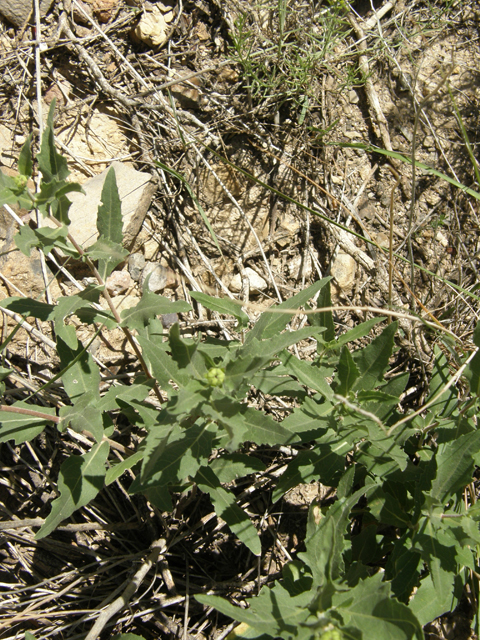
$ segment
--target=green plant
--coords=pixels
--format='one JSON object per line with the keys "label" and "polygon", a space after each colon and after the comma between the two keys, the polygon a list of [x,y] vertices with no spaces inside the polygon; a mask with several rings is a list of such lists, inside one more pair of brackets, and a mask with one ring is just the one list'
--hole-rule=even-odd
{"label": "green plant", "polygon": [[[257,7],[264,22],[264,26],[259,26],[259,20],[244,13],[235,21],[235,28],[230,35],[232,40],[231,55],[233,60],[241,66],[250,98],[256,102],[266,101],[278,110],[284,104],[291,104],[298,115],[299,125],[303,121],[308,110],[317,105],[317,78],[325,71],[333,73],[333,65],[329,59],[334,48],[347,33],[345,15],[348,10],[344,2],[331,2],[312,15],[287,0],[279,0],[275,2],[268,2]],[[356,79],[352,77],[347,80],[351,85]],[[349,68],[347,75],[352,74]]]}
{"label": "green plant", "polygon": [[[68,193],[81,187],[67,182],[66,161],[54,150],[52,106],[37,163],[42,175],[40,191],[31,195],[26,184],[34,169],[29,138],[20,155],[18,179],[0,174],[0,202],[35,208],[58,223],[57,229],[22,227],[16,238],[17,247],[28,256],[33,246],[47,253],[55,249],[86,262],[99,283],[54,305],[15,296],[1,301],[0,305],[23,316],[53,321],[62,383],[70,403],[56,410],[34,404],[52,380],[29,399],[0,407],[0,441],[28,442],[53,423],[63,433],[67,426],[89,435],[94,442],[86,454],[68,457],[60,467],[57,498],[36,537],[41,539],[129,469],[135,475],[129,493],[142,493],[163,512],[172,509],[170,491],[197,487],[208,495],[217,513],[252,554],[261,555],[261,542],[255,526],[227,484],[236,478],[263,471],[263,462],[240,451],[243,442],[276,446],[289,445],[297,451],[276,484],[271,500],[275,505],[290,488],[317,480],[336,489],[335,501],[328,508],[314,501],[310,510],[304,551],[284,567],[282,580],[265,588],[242,609],[215,595],[199,595],[196,599],[243,623],[236,637],[271,637],[337,640],[341,638],[423,638],[422,625],[457,606],[466,584],[478,574],[479,512],[471,483],[475,466],[480,464],[480,433],[475,422],[480,386],[480,351],[472,352],[453,376],[443,350],[437,347],[429,394],[425,405],[411,414],[400,412],[399,398],[408,383],[408,372],[385,379],[395,347],[396,322],[387,325],[366,347],[351,349],[385,318],[369,320],[337,336],[331,309],[329,277],[315,283],[287,301],[262,313],[253,329],[239,303],[194,292],[191,297],[208,309],[235,317],[244,339],[183,338],[177,323],[171,327],[166,343],[158,314],[188,311],[190,304],[170,301],[146,290],[137,306],[118,315],[105,289],[105,279],[127,256],[121,244],[121,211],[113,170],[107,176],[98,213],[99,240],[85,252],[68,233]],[[129,385],[113,386],[100,394],[100,370],[68,319],[74,314],[83,324],[123,329],[144,370]],[[119,463],[109,458],[110,446],[115,443],[118,415],[146,433],[136,450]],[[280,422],[247,402],[252,388],[296,402],[287,417]],[[317,349],[311,362],[299,359],[288,348],[303,340],[315,340]],[[310,325],[295,331],[283,331],[301,306],[306,309]],[[471,393],[460,398],[455,384],[464,373]],[[101,294],[109,304],[107,312],[96,307]],[[480,324],[474,332],[474,344],[480,348]],[[307,306],[318,295],[315,308]],[[11,372],[3,367],[2,380]]]}
{"label": "green plant", "polygon": [[[271,589],[264,589],[245,611],[216,596],[198,596],[199,600],[250,626],[256,634],[289,638],[324,638],[335,628],[340,637],[404,638],[423,637],[421,626],[456,606],[464,585],[478,565],[477,546],[480,540],[477,505],[467,508],[463,493],[479,460],[480,434],[475,425],[476,399],[460,405],[454,387],[445,388],[450,376],[447,360],[438,348],[425,415],[402,419],[395,409],[406,380],[404,375],[382,382],[393,345],[394,325],[390,325],[367,347],[351,354],[344,344],[339,351],[334,384],[326,385],[323,379],[334,371],[321,363],[334,343],[321,353],[317,362],[309,368],[289,354],[283,357],[284,366],[299,380],[318,391],[317,399],[309,398],[282,423],[305,443],[315,441],[291,462],[273,494],[274,502],[296,483],[316,479],[337,489],[337,501],[326,510],[314,503],[310,510],[305,552],[284,568],[283,579]],[[478,389],[478,353],[467,367],[472,390]],[[359,334],[368,331],[370,326],[351,330]],[[349,334],[339,338],[338,343],[347,342]],[[348,449],[350,464],[344,464]],[[476,342],[478,347],[480,334],[477,327]]]}
{"label": "green plant", "polygon": [[429,225],[432,229],[437,230],[444,227],[447,223],[447,219],[445,214],[441,212]]}

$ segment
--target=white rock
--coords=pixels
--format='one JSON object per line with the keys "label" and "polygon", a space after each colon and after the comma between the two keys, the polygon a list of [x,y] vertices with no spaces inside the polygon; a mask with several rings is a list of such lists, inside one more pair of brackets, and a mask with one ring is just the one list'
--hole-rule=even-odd
{"label": "white rock", "polygon": [[437,231],[435,238],[442,246],[446,248],[449,244],[449,242],[447,238],[443,233],[442,231],[438,230]]}
{"label": "white rock", "polygon": [[330,272],[334,279],[335,288],[338,294],[343,293],[347,294],[351,293],[355,281],[356,263],[354,259],[349,254],[339,251],[331,266]]}
{"label": "white rock", "polygon": [[158,264],[148,262],[143,270],[141,278],[141,285],[143,290],[146,280],[149,275],[148,287],[150,291],[157,293],[168,287],[174,286],[178,284],[178,279],[175,273],[168,267]]}
{"label": "white rock", "polygon": [[129,294],[127,295],[120,295],[116,298],[115,303],[118,313],[126,309],[134,307],[139,303],[140,299],[138,296]]}
{"label": "white rock", "polygon": [[144,288],[147,277],[149,277],[148,284],[148,289],[152,292],[157,293],[165,289],[167,282],[167,274],[166,269],[159,265],[150,262],[146,264],[141,277],[142,290]]}
{"label": "white rock", "polygon": [[[150,174],[143,172],[139,172],[126,165],[115,161],[112,165],[115,171],[118,190],[121,203],[121,209],[123,220],[123,243],[124,247],[130,247],[140,229],[157,186],[151,180]],[[69,212],[70,224],[69,231],[76,241],[86,249],[95,242],[98,236],[97,227],[97,213],[101,200],[102,189],[108,169],[100,174],[86,181],[82,186],[85,194],[75,192],[69,193],[68,197],[72,202]],[[54,227],[53,223],[48,225]]]}
{"label": "white rock", "polygon": [[[267,282],[252,269],[249,267],[245,267],[245,272],[250,284],[250,292],[254,294],[259,293],[266,290],[268,286]],[[242,288],[242,278],[240,274],[235,274],[230,283],[230,287],[231,291],[236,292],[240,292]]]}
{"label": "white rock", "polygon": [[384,232],[380,232],[376,235],[375,239],[378,245],[382,247],[389,247],[389,234],[388,234]]}
{"label": "white rock", "polygon": [[[119,121],[112,113],[104,112],[94,109],[88,129],[81,123],[75,124],[74,119],[67,121],[68,126],[56,133],[56,138],[67,147],[71,156],[85,162],[92,161],[95,171],[99,173],[110,166],[113,158],[120,158],[128,155],[130,143]],[[90,175],[67,155],[67,162],[71,172],[70,180],[82,183],[89,179]],[[43,110],[48,114],[48,107]],[[76,126],[73,132],[71,126]]]}
{"label": "white rock", "polygon": [[[37,249],[32,249],[31,254],[28,258],[15,247],[14,237],[18,229],[18,225],[4,208],[0,206],[0,243],[2,250],[0,257],[0,270],[6,281],[0,281],[0,297],[24,295],[31,298],[44,300],[45,282],[43,275],[40,253]],[[54,300],[59,299],[63,294],[47,265],[47,279],[50,284],[50,292]]]}
{"label": "white rock", "polygon": [[359,102],[359,98],[357,92],[353,89],[348,92],[348,96],[349,102],[353,104],[357,104]]}

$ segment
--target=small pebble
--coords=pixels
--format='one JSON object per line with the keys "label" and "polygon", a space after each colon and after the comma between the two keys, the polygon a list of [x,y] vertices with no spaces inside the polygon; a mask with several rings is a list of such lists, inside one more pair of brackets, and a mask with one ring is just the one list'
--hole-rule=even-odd
{"label": "small pebble", "polygon": [[108,278],[106,282],[106,287],[109,294],[114,297],[123,293],[131,287],[133,283],[131,278],[128,272],[124,271],[114,271]]}
{"label": "small pebble", "polygon": [[176,323],[179,319],[177,314],[175,313],[168,313],[170,314],[165,314],[161,316],[162,325],[167,329],[172,325]]}
{"label": "small pebble", "polygon": [[145,256],[141,253],[134,253],[129,256],[128,261],[128,267],[130,275],[134,281],[138,282],[140,279],[143,270],[145,266]]}
{"label": "small pebble", "polygon": [[359,98],[357,92],[353,89],[348,92],[348,98],[350,103],[352,104],[356,104],[359,102]]}
{"label": "small pebble", "polygon": [[148,288],[151,292],[156,293],[164,290],[167,285],[167,270],[160,265],[157,265],[153,263],[147,263],[143,271],[141,278],[142,291],[144,289],[146,280],[148,278]]}

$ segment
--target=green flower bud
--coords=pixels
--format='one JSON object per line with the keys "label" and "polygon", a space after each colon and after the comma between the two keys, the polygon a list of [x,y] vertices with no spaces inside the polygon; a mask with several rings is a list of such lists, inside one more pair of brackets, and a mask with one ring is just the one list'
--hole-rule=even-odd
{"label": "green flower bud", "polygon": [[213,387],[220,387],[223,383],[225,378],[225,374],[223,370],[215,367],[210,369],[205,375],[208,384]]}
{"label": "green flower bud", "polygon": [[339,629],[334,628],[326,631],[320,636],[321,640],[341,640],[343,639],[343,635]]}
{"label": "green flower bud", "polygon": [[23,190],[27,184],[28,178],[27,176],[19,175],[18,176],[14,176],[13,179],[15,183],[17,188]]}

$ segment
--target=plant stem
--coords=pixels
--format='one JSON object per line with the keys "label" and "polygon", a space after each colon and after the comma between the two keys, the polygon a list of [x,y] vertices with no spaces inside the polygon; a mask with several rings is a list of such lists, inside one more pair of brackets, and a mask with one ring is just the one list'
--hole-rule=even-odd
{"label": "plant stem", "polygon": [[[120,326],[122,320],[106,288],[106,284],[103,280],[101,276],[85,250],[80,246],[69,233],[67,237],[77,251],[85,260],[91,271],[99,283],[104,288],[102,292],[105,299],[115,319]],[[136,356],[147,378],[154,381],[153,390],[159,402],[163,405],[163,399],[155,379],[150,372],[135,339],[127,327],[120,327],[124,333]],[[64,226],[56,218],[50,215],[51,220],[60,227]]]}
{"label": "plant stem", "polygon": [[4,404],[0,405],[0,410],[7,412],[20,414],[35,417],[59,424],[63,419],[59,417],[54,415],[44,413],[37,411],[24,408],[20,407],[16,407]]}

